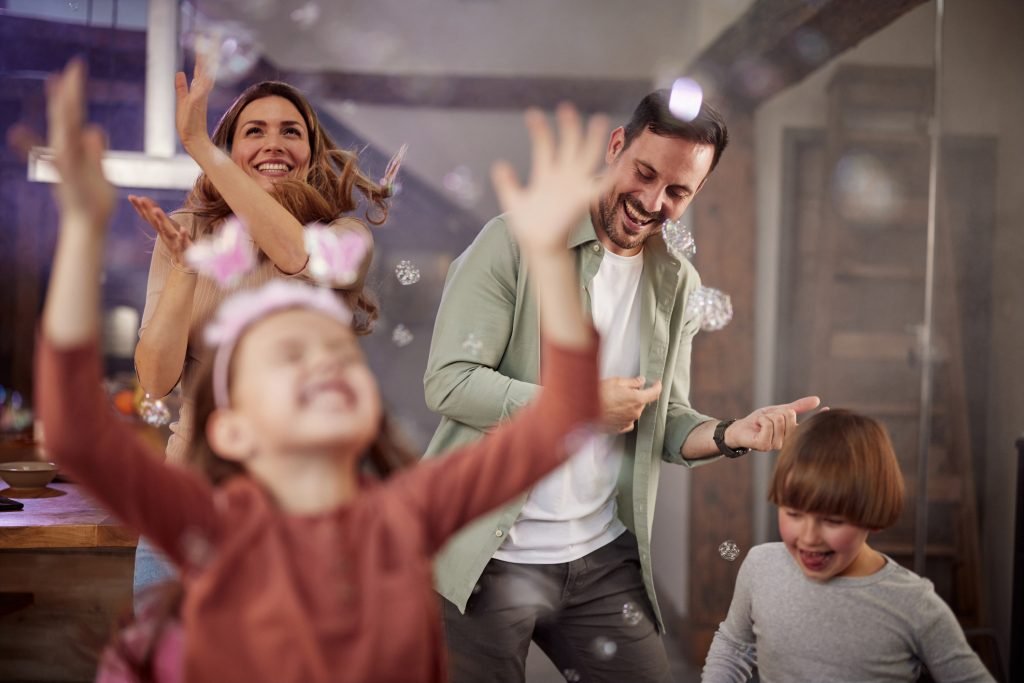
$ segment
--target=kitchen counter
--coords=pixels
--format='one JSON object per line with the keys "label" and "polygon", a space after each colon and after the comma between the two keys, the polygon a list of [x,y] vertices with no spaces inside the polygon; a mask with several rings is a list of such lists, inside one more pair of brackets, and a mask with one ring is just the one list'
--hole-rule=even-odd
{"label": "kitchen counter", "polygon": [[0,550],[43,548],[135,548],[138,535],[124,527],[108,513],[83,494],[77,485],[69,483],[53,483],[43,489],[24,490],[2,489],[0,495],[15,499],[24,504],[24,510],[0,512]]}
{"label": "kitchen counter", "polygon": [[0,638],[0,681],[94,681],[97,654],[120,617],[130,610],[136,535],[82,493],[77,484],[56,482],[43,489],[19,490],[0,488],[0,494],[24,503],[24,510],[0,512]]}

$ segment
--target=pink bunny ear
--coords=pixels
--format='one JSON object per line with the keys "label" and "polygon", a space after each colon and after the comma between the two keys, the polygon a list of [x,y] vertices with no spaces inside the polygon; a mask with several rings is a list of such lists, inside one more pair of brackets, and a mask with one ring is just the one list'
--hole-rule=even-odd
{"label": "pink bunny ear", "polygon": [[255,248],[243,223],[232,215],[213,236],[202,239],[189,248],[185,254],[186,262],[201,273],[215,280],[221,288],[228,288],[235,284],[241,277],[253,269],[256,264]]}
{"label": "pink bunny ear", "polygon": [[380,180],[380,185],[386,188],[392,196],[394,193],[394,186],[399,170],[408,150],[408,143],[403,143],[396,154],[390,160],[386,168],[384,176]]}
{"label": "pink bunny ear", "polygon": [[330,286],[344,286],[352,284],[358,278],[360,267],[370,247],[365,237],[348,229],[340,234],[331,228],[319,223],[311,223],[305,227],[304,240],[309,259],[307,270],[318,282]]}

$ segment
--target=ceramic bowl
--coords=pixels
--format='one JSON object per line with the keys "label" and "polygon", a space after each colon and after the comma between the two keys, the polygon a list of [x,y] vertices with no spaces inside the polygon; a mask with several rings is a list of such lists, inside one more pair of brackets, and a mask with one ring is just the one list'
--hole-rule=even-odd
{"label": "ceramic bowl", "polygon": [[10,462],[0,464],[0,476],[11,488],[24,489],[39,488],[44,487],[54,479],[57,473],[57,466],[51,462],[28,461]]}

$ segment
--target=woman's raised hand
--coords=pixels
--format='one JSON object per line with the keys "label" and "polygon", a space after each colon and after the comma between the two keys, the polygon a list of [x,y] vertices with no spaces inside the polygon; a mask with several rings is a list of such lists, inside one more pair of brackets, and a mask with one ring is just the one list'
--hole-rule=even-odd
{"label": "woman's raised hand", "polygon": [[203,50],[197,50],[195,68],[190,86],[184,72],[177,72],[175,78],[176,104],[176,126],[179,137],[186,151],[193,156],[197,146],[210,141],[207,125],[207,108],[209,96],[215,83],[216,65],[207,52]]}
{"label": "woman's raised hand", "polygon": [[492,172],[492,180],[501,206],[509,215],[510,228],[523,249],[530,251],[545,251],[567,248],[566,241],[577,221],[598,194],[601,186],[594,176],[596,166],[605,148],[608,120],[602,115],[592,116],[585,132],[579,115],[570,104],[560,104],[556,112],[558,135],[557,141],[543,113],[533,108],[526,112],[526,124],[530,134],[532,151],[532,164],[529,184],[521,186],[512,167],[506,162],[496,162]]}
{"label": "woman's raised hand", "polygon": [[49,142],[54,154],[54,162],[61,179],[56,188],[56,194],[64,219],[88,224],[91,229],[105,234],[116,197],[115,189],[105,178],[102,168],[102,158],[105,148],[105,135],[97,125],[84,125],[84,95],[86,80],[85,66],[80,59],[72,59],[62,73],[49,78],[46,86]]}
{"label": "woman's raised hand", "polygon": [[152,226],[169,251],[172,263],[178,269],[189,270],[185,260],[185,252],[193,244],[188,230],[169,217],[151,198],[129,194],[128,199],[140,217]]}

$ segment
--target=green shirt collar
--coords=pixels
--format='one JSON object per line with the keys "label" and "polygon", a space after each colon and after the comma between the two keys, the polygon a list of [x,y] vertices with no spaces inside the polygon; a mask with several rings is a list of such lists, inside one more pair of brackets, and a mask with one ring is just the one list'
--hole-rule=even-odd
{"label": "green shirt collar", "polygon": [[[598,241],[595,228],[592,222],[589,209],[570,235],[567,246],[572,249],[588,243]],[[648,239],[645,243],[644,248],[645,259],[652,258],[658,263],[675,261],[673,256],[669,253],[661,235],[657,234]]]}
{"label": "green shirt collar", "polygon": [[591,218],[589,209],[582,218],[577,226],[570,235],[567,246],[571,249],[598,239]]}

